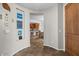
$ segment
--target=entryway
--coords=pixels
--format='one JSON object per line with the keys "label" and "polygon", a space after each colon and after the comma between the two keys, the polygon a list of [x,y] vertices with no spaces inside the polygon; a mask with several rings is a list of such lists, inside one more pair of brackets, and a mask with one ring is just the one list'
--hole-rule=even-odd
{"label": "entryway", "polygon": [[36,48],[43,48],[43,44],[44,36],[44,15],[40,13],[30,13],[30,43],[31,47]]}
{"label": "entryway", "polygon": [[[69,55],[65,53],[64,50],[64,43],[63,39],[64,41],[63,36],[63,4],[53,4],[53,6],[49,8],[45,9],[42,10],[44,14],[44,15],[41,13],[40,14],[41,10],[40,11],[38,7],[37,6],[38,9],[36,10],[40,12],[35,12],[35,13],[32,11],[29,16],[30,16],[30,46],[22,50],[15,54],[17,56],[65,56]],[[41,20],[42,17],[44,22],[42,23],[43,25],[42,26],[40,25],[41,23],[42,18]],[[34,6],[38,5],[42,5],[40,4],[37,4]],[[41,16],[39,15],[43,15],[44,16]],[[32,6],[31,3],[30,5]],[[45,22],[44,20],[45,17]],[[47,5],[49,5],[48,3]],[[43,27],[43,31],[42,29]]]}

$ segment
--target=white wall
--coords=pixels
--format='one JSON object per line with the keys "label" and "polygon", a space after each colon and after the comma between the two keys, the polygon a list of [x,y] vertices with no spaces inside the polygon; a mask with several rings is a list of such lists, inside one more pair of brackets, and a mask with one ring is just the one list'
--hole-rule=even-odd
{"label": "white wall", "polygon": [[[4,32],[6,31],[2,29],[4,28],[5,30],[5,27],[2,27],[0,30],[0,55],[12,55],[19,51],[20,50],[30,46],[30,34],[29,23],[30,17],[29,19],[30,15],[29,17],[30,10],[27,9],[22,7],[15,4],[9,4],[11,8],[11,11],[9,15],[10,16],[9,21],[9,26],[8,30],[10,31],[8,34]],[[59,32],[58,28],[59,30],[58,25],[58,17],[59,19],[58,14],[59,11],[58,10],[58,5],[57,5],[53,7],[44,12],[44,20],[45,18],[44,23],[44,45],[49,46],[53,48],[58,49],[60,48],[61,49],[59,46],[64,44],[65,43],[59,44],[58,35],[58,30]],[[17,34],[16,23],[16,8],[18,8],[24,11],[25,13],[25,25],[26,23],[25,28],[25,38],[22,40],[18,40]],[[5,12],[2,14],[4,15],[6,11],[4,9]],[[5,20],[3,17],[3,22]],[[14,22],[11,21],[14,20]],[[64,25],[63,28],[64,30]],[[64,36],[64,31],[63,34]]]}
{"label": "white wall", "polygon": [[[9,24],[8,28],[7,29],[4,27],[4,29],[6,29],[6,30],[4,30],[4,35],[3,36],[5,37],[3,38],[2,44],[1,44],[4,47],[2,48],[3,49],[2,52],[0,53],[1,55],[13,55],[19,51],[30,46],[30,29],[29,29],[29,20],[31,19],[29,18],[29,13],[31,12],[27,9],[17,5],[17,4],[9,4],[10,5],[11,10],[9,14],[9,21],[8,21],[8,24]],[[16,8],[18,8],[24,11],[25,12],[25,20],[22,21],[25,23],[25,28],[24,27],[25,31],[24,31],[25,37],[23,38],[23,40],[19,40],[17,35],[17,28],[16,28],[18,26],[16,25]],[[5,9],[3,14],[5,15],[5,13],[8,12]],[[9,32],[7,33],[5,31],[8,30]],[[6,20],[3,18],[3,20]],[[5,21],[4,21],[5,22]],[[0,47],[1,48],[1,47]]]}
{"label": "white wall", "polygon": [[58,4],[52,7],[46,11],[44,13],[45,21],[44,19],[45,24],[44,27],[45,25],[44,30],[44,44],[45,46],[49,46],[58,50],[65,50],[64,45],[65,44],[64,41],[65,41],[64,36],[64,27],[63,29],[64,25],[63,21],[64,23],[63,18],[63,4],[61,3],[59,4]]}
{"label": "white wall", "polygon": [[[3,21],[4,20],[0,19],[0,55],[1,55],[3,48],[2,50],[3,46],[2,45],[4,36],[3,29]],[[0,3],[0,14],[3,15],[2,5]],[[2,18],[3,18],[3,17],[2,16]]]}
{"label": "white wall", "polygon": [[30,20],[31,23],[39,23],[39,29],[42,33],[44,30],[44,16],[42,15],[31,15]]}
{"label": "white wall", "polygon": [[[64,23],[63,20],[64,22],[63,15],[63,3],[59,3],[58,6],[58,49],[60,50],[64,50],[64,39],[63,36],[64,38],[63,32],[64,34],[63,30],[64,31],[63,27]],[[65,27],[65,26],[64,25],[64,27]]]}
{"label": "white wall", "polygon": [[58,49],[58,5],[55,6],[44,12],[44,20],[45,18],[44,23],[45,21],[44,27],[45,25],[44,30],[44,45],[49,46],[53,48]]}

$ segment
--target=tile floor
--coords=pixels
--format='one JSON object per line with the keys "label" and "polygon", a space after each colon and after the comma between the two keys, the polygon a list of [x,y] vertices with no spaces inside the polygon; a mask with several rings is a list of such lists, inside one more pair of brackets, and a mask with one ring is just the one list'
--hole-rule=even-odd
{"label": "tile floor", "polygon": [[20,51],[13,56],[68,56],[68,54],[62,51],[58,51],[50,47],[45,46],[42,48],[38,48],[32,47],[26,48]]}
{"label": "tile floor", "polygon": [[43,39],[31,39],[31,47],[26,48],[20,51],[13,56],[68,56],[68,54],[62,51],[58,51],[52,48],[47,46],[43,46]]}

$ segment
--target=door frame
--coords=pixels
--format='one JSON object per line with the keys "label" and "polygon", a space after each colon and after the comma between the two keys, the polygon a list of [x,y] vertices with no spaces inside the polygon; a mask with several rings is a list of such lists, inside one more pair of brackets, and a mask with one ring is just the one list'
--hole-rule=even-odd
{"label": "door frame", "polygon": [[63,50],[65,51],[66,48],[64,47],[66,46],[65,39],[65,7],[70,3],[65,3],[63,6],[63,48],[64,46]]}

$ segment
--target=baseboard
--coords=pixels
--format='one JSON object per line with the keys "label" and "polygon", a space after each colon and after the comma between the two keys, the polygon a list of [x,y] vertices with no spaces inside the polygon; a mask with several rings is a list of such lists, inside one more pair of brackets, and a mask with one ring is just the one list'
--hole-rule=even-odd
{"label": "baseboard", "polygon": [[61,50],[64,51],[66,50],[63,49],[57,49],[61,51]]}
{"label": "baseboard", "polygon": [[48,46],[57,50],[59,49],[48,45],[44,45],[44,46]]}
{"label": "baseboard", "polygon": [[17,53],[23,49],[30,47],[30,46],[26,47],[25,47],[18,50],[11,54],[11,56],[13,56]]}
{"label": "baseboard", "polygon": [[65,51],[65,49],[60,49],[47,45],[44,44],[44,46],[48,46],[57,50],[60,50]]}

